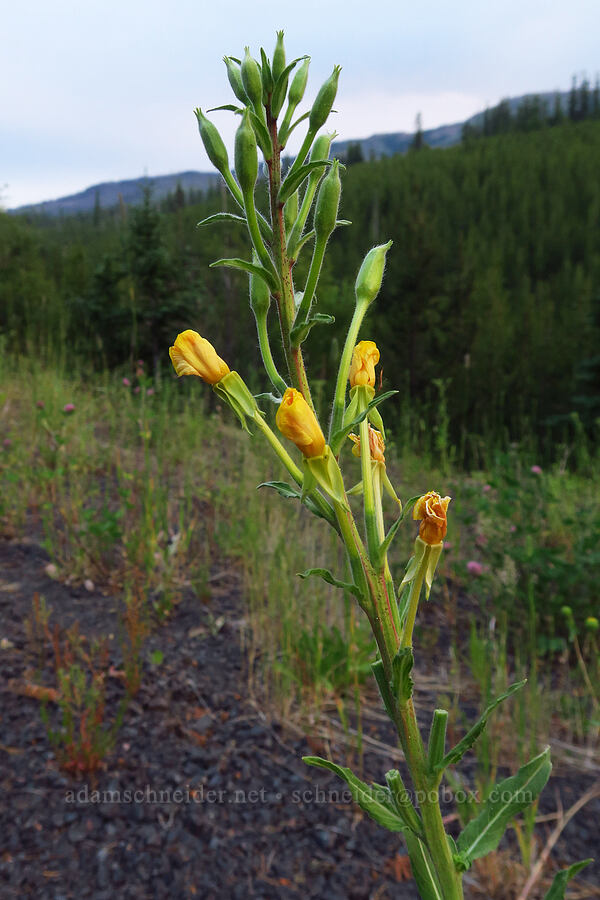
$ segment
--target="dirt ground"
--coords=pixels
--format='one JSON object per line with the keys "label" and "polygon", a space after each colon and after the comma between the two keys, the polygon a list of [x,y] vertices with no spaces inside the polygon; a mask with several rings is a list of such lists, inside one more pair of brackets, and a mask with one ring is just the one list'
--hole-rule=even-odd
{"label": "dirt ground", "polygon": [[[140,691],[128,707],[112,753],[94,778],[75,779],[59,769],[40,716],[40,700],[27,695],[32,678],[32,648],[24,627],[36,591],[45,598],[62,630],[78,621],[82,635],[111,634],[111,663],[114,676],[108,679],[108,709],[115,708],[124,688],[118,675],[122,665],[117,630],[121,599],[55,581],[46,574],[47,555],[35,541],[0,540],[0,898],[13,898],[201,898],[205,900],[245,900],[249,898],[318,898],[322,900],[400,900],[419,897],[397,837],[379,828],[355,808],[338,778],[303,765],[301,755],[329,751],[281,722],[267,721],[247,693],[248,678],[239,644],[244,612],[238,579],[225,568],[212,583],[211,602],[202,605],[192,594],[184,597],[166,624],[155,626],[144,650],[147,661]],[[553,869],[597,853],[600,798],[586,805],[564,830],[552,853]],[[540,813],[554,812],[559,801],[566,810],[600,775],[559,764],[543,796]],[[385,771],[400,764],[384,724],[372,740],[390,744],[389,757],[366,750],[363,777],[381,782]],[[582,896],[600,896],[600,866],[589,866],[578,881]],[[466,885],[469,897],[486,897],[485,888],[477,889],[477,873],[469,873]],[[550,820],[538,827],[543,842],[556,823]],[[163,661],[152,665],[149,654],[160,649]],[[50,662],[46,659],[44,681],[49,685]],[[331,746],[332,759],[346,762]]]}

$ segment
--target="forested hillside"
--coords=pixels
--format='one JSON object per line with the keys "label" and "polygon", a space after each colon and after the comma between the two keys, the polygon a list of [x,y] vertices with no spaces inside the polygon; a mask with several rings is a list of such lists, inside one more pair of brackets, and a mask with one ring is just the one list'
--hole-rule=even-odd
{"label": "forested hillside", "polygon": [[[514,441],[533,429],[542,440],[548,427],[567,429],[575,411],[588,429],[600,412],[600,122],[590,120],[489,137],[470,136],[459,146],[442,150],[422,149],[374,162],[351,165],[343,176],[342,216],[354,223],[334,233],[327,269],[321,279],[318,310],[334,314],[342,327],[351,314],[353,283],[364,253],[371,245],[393,238],[383,290],[365,325],[365,335],[376,340],[381,350],[384,384],[400,388],[396,434],[409,424],[424,434],[449,427],[452,441],[460,448],[475,434],[490,440]],[[0,215],[0,327],[6,352],[28,351],[92,367],[128,367],[138,356],[168,366],[167,348],[179,329],[190,326],[209,337],[230,364],[252,378],[257,349],[241,310],[247,302],[246,276],[207,265],[221,256],[251,255],[236,224],[197,228],[196,223],[228,202],[220,190],[194,201],[180,190],[156,208],[149,197],[141,207],[55,221]],[[308,366],[327,385],[333,375],[330,363],[333,330],[314,328],[306,344]],[[310,251],[306,248],[295,269],[296,288],[301,291]]]}

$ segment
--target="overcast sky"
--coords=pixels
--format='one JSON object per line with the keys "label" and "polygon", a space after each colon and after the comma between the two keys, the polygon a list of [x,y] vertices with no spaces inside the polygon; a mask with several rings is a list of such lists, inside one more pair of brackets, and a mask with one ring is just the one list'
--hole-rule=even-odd
{"label": "overcast sky", "polygon": [[[0,65],[0,184],[2,205],[9,208],[71,194],[99,182],[211,168],[197,134],[193,107],[208,108],[232,101],[222,55],[242,56],[245,43],[257,57],[261,45],[271,57],[277,28],[285,29],[288,60],[308,52],[312,59],[306,98],[309,103],[335,63],[343,66],[333,123],[341,139],[365,137],[375,133],[413,130],[416,114],[421,111],[424,128],[459,121],[508,95],[569,88],[572,75],[586,73],[593,80],[600,67],[600,0],[396,0],[344,0],[297,0],[280,8],[265,0],[103,0],[21,0],[4,6],[1,22]],[[231,113],[211,114],[230,149],[236,124]]]}

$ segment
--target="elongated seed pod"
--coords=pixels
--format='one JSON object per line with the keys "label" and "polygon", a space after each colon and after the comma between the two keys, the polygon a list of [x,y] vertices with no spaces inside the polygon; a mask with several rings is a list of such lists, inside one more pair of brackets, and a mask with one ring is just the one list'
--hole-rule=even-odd
{"label": "elongated seed pod", "polygon": [[227,151],[218,131],[216,127],[202,112],[201,108],[196,108],[195,113],[197,118],[200,134],[205,150],[211,162],[222,175],[225,171],[229,171],[229,164]]}
{"label": "elongated seed pod", "polygon": [[241,78],[244,89],[251,103],[258,109],[262,101],[262,96],[263,90],[261,74],[258,64],[252,57],[248,47],[246,47],[244,59],[241,64]]}
{"label": "elongated seed pod", "polygon": [[317,240],[327,239],[334,230],[339,206],[341,191],[341,183],[339,175],[339,160],[334,160],[327,174],[322,181],[317,198],[314,217],[314,226]]}
{"label": "elongated seed pod", "polygon": [[231,87],[237,99],[245,105],[249,104],[249,99],[243,86],[240,69],[239,65],[227,56],[223,58],[226,65],[228,78]]}
{"label": "elongated seed pod", "polygon": [[235,172],[243,194],[253,192],[258,174],[258,158],[256,137],[251,123],[249,110],[245,109],[242,121],[236,132],[234,152]]}
{"label": "elongated seed pod", "polygon": [[309,117],[309,127],[312,132],[317,132],[325,123],[331,111],[337,92],[339,76],[341,70],[341,66],[335,66],[331,76],[323,84],[319,91],[311,109]]}
{"label": "elongated seed pod", "polygon": [[284,206],[284,222],[287,234],[289,234],[297,218],[299,209],[299,202],[298,191],[296,190],[287,200]]}

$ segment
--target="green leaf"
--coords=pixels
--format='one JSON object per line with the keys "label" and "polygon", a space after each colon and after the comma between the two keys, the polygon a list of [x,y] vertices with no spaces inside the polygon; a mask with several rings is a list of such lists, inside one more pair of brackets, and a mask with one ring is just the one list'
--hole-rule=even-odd
{"label": "green leaf", "polygon": [[376,680],[385,709],[390,719],[394,722],[394,699],[391,692],[390,685],[385,674],[383,662],[380,658],[370,664]]}
{"label": "green leaf", "polygon": [[302,759],[306,764],[327,769],[335,773],[347,783],[354,799],[364,811],[380,825],[393,832],[403,832],[406,827],[400,816],[396,812],[389,788],[378,785],[369,786],[356,777],[351,770],[319,757],[307,756]]}
{"label": "green leaf", "polygon": [[285,146],[289,137],[293,131],[300,123],[308,118],[310,114],[310,110],[308,110],[295,121],[289,128],[285,134],[280,133],[279,137],[281,145]]}
{"label": "green leaf", "polygon": [[507,691],[494,700],[485,710],[479,719],[472,727],[458,744],[446,755],[435,769],[434,774],[441,772],[450,765],[452,765],[459,761],[462,757],[473,745],[484,729],[491,713],[498,705],[517,691],[521,689],[526,683],[527,678],[510,686]]}
{"label": "green leaf", "polygon": [[331,585],[350,592],[355,596],[360,599],[361,595],[359,590],[355,584],[336,579],[328,569],[322,568],[313,568],[298,574],[300,578],[305,579],[311,576],[316,576],[320,577],[326,582]]}
{"label": "green leaf", "polygon": [[245,217],[226,212],[222,212],[210,216],[203,220],[197,223],[196,227],[201,227],[219,222],[230,221],[246,224],[247,221]]}
{"label": "green leaf", "polygon": [[412,648],[406,647],[399,649],[392,661],[392,681],[391,685],[393,693],[402,706],[411,698],[414,684],[410,674],[414,664],[414,660]]}
{"label": "green leaf", "polygon": [[406,502],[400,515],[391,526],[384,540],[380,546],[380,555],[383,556],[387,551],[399,527],[406,515],[412,508],[421,495],[416,496],[411,498]]}
{"label": "green leaf", "polygon": [[542,753],[520,768],[516,775],[510,777],[496,784],[486,802],[479,807],[481,811],[476,818],[469,822],[458,838],[457,845],[458,853],[454,861],[460,869],[468,869],[473,861],[496,849],[507,826],[514,817],[536,799],[548,780],[552,766],[550,760],[550,749],[548,746]]}
{"label": "green leaf", "polygon": [[210,268],[222,266],[241,270],[259,277],[266,283],[272,292],[276,293],[278,289],[277,283],[273,275],[261,266],[239,258],[230,258],[226,259],[220,259],[210,264]]}
{"label": "green leaf", "polygon": [[284,482],[265,482],[258,485],[257,489],[264,487],[269,487],[277,492],[286,499],[297,499],[304,503],[311,513],[318,517],[322,518],[327,521],[335,527],[333,518],[331,519],[324,514],[311,497],[302,497],[302,493],[300,489],[292,486]]}
{"label": "green leaf", "polygon": [[251,121],[256,138],[264,156],[267,161],[272,158],[273,152],[272,141],[266,126],[262,119],[249,107]]}
{"label": "green leaf", "polygon": [[413,874],[421,900],[443,900],[443,896],[429,852],[423,841],[411,832],[407,831],[405,835]]}
{"label": "green leaf", "polygon": [[585,867],[591,863],[594,859],[590,858],[578,862],[559,872],[554,879],[551,888],[546,894],[544,900],[564,900],[566,886],[569,880],[579,873]]}
{"label": "green leaf", "polygon": [[313,171],[320,168],[324,168],[332,164],[332,160],[316,160],[303,165],[289,175],[283,182],[280,188],[277,199],[280,204],[284,203]]}
{"label": "green leaf", "polygon": [[392,396],[399,392],[394,390],[382,393],[373,399],[363,411],[356,416],[341,429],[335,432],[331,439],[330,444],[335,455],[337,455],[345,439],[352,429],[359,425],[368,414],[371,409],[377,406],[382,402]]}
{"label": "green leaf", "polygon": [[207,110],[207,112],[224,110],[233,112],[237,114],[242,115],[244,111],[244,109],[235,105],[231,104],[225,104],[220,106],[212,108]]}
{"label": "green leaf", "polygon": [[335,323],[335,317],[322,313],[316,313],[304,323],[294,326],[290,333],[291,346],[297,347],[304,341],[313,326],[323,324],[327,325]]}

